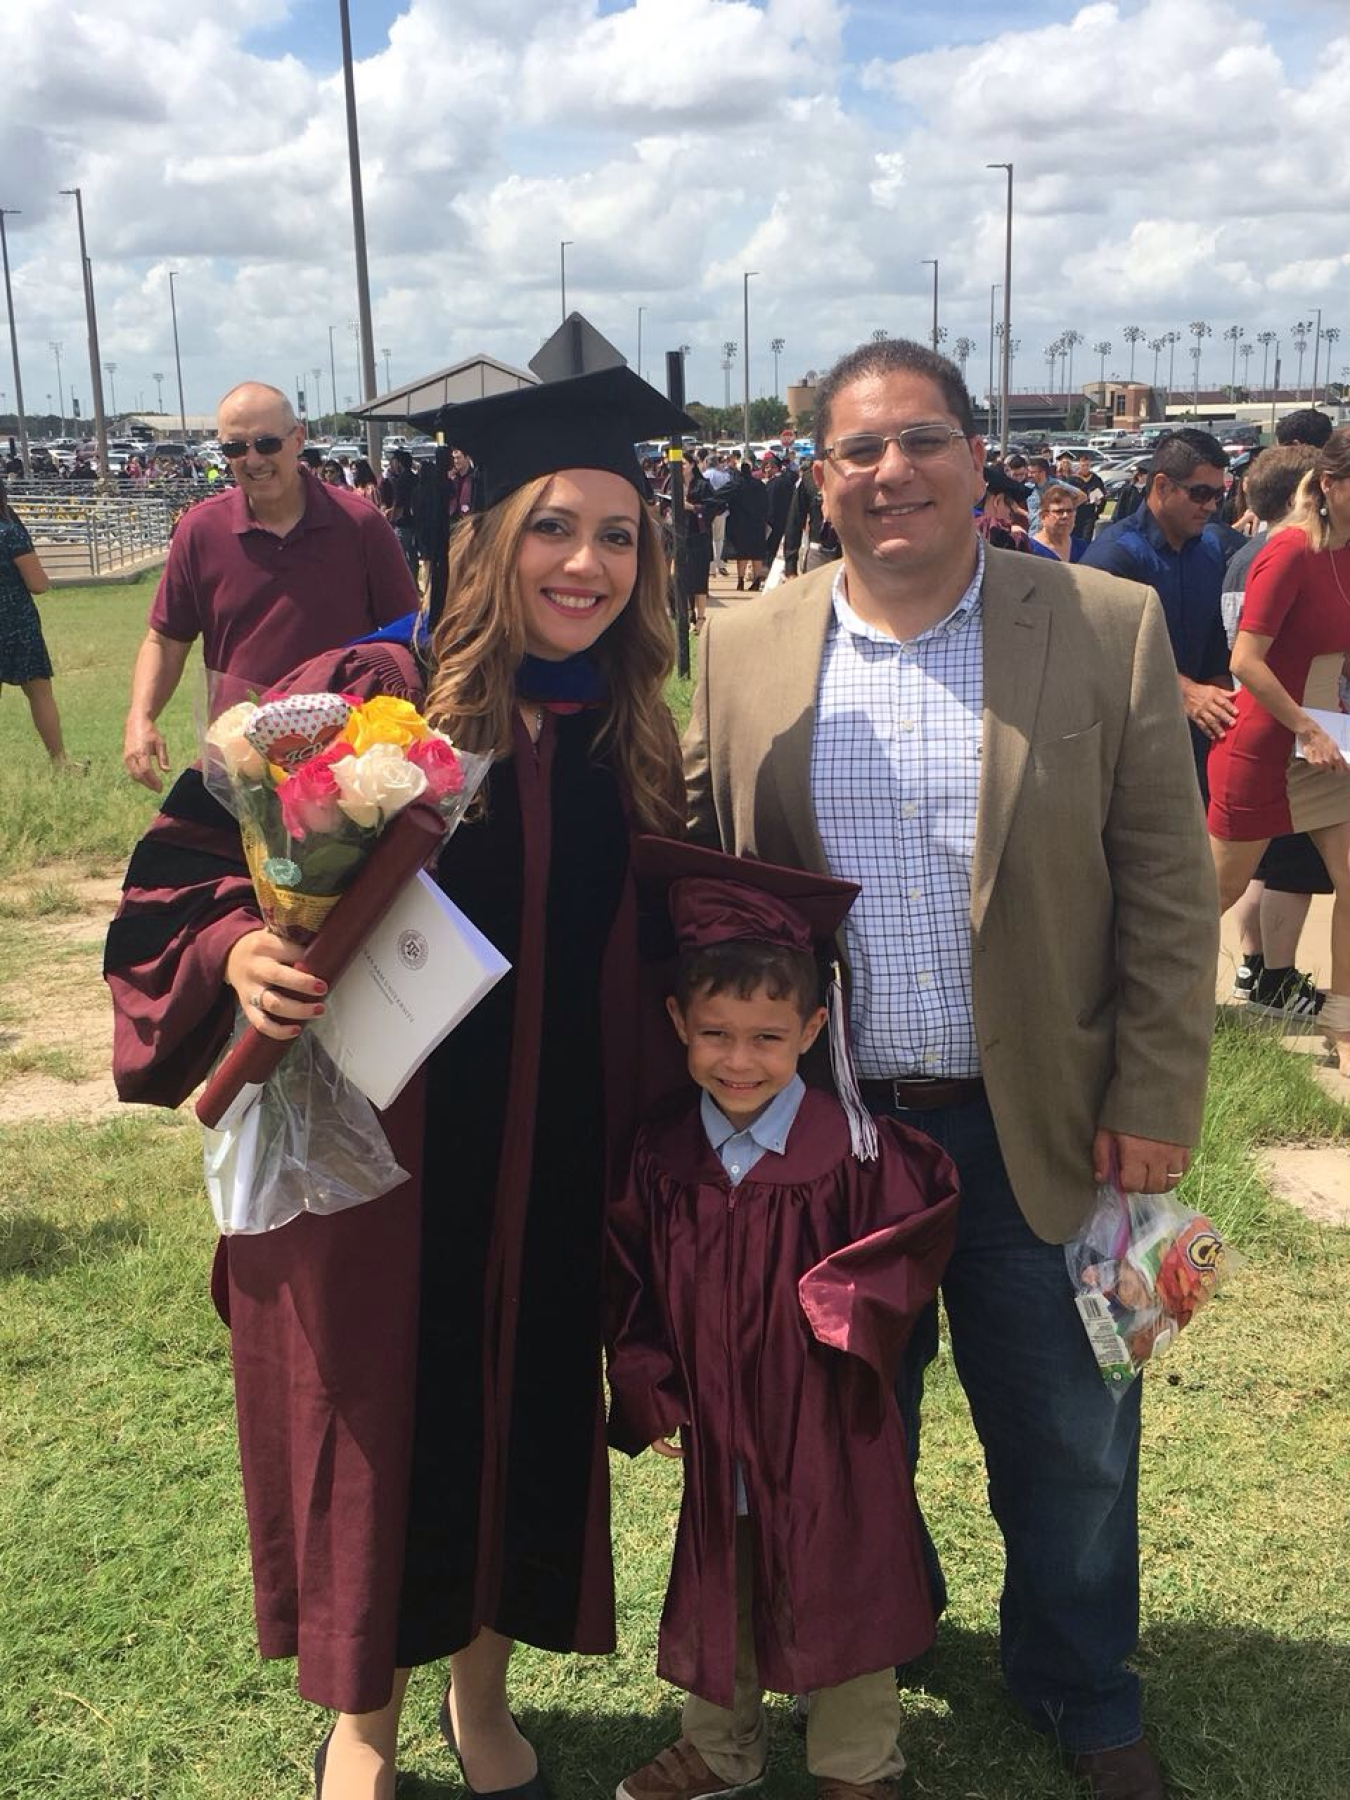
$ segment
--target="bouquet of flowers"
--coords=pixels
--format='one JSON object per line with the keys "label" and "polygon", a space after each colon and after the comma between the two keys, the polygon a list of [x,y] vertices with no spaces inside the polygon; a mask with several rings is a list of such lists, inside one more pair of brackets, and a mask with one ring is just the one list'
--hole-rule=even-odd
{"label": "bouquet of flowers", "polygon": [[206,785],[239,819],[246,858],[265,921],[276,934],[300,943],[310,943],[391,819],[414,801],[431,802],[441,813],[449,832],[459,823],[485,773],[490,759],[459,752],[406,701],[382,695],[364,702],[333,693],[294,694],[259,704],[243,701],[220,715],[206,731]]}
{"label": "bouquet of flowers", "polygon": [[[207,787],[239,820],[244,853],[264,920],[274,934],[306,946],[305,967],[332,984],[406,881],[459,823],[489,768],[490,757],[459,752],[406,701],[384,695],[365,701],[332,692],[235,704],[204,731],[203,769]],[[306,1210],[329,1214],[377,1197],[404,1179],[370,1100],[344,1077],[310,1031],[283,1042],[243,1026],[197,1104],[205,1132],[206,1183],[220,1230],[253,1233],[277,1228]]]}
{"label": "bouquet of flowers", "polygon": [[1164,1194],[1125,1194],[1112,1182],[1100,1188],[1096,1208],[1075,1238],[1065,1245],[1066,1264],[1075,1289],[1075,1302],[1104,1379],[1115,1395],[1122,1394],[1148,1361],[1160,1355],[1219,1287],[1238,1259],[1210,1220]]}

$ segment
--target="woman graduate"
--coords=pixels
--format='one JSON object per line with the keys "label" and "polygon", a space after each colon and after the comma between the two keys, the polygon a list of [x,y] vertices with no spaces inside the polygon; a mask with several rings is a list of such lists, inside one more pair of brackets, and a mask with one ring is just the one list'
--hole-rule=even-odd
{"label": "woman graduate", "polygon": [[[635,440],[687,430],[691,422],[628,370],[617,369],[456,406],[453,433],[482,469],[488,506],[452,536],[447,605],[426,640],[369,642],[316,659],[285,686],[406,696],[465,749],[495,752],[485,804],[446,844],[436,873],[444,888],[511,961],[513,970],[442,1045],[382,1119],[408,1183],[363,1207],[221,1242],[215,1288],[232,1330],[238,1420],[262,1654],[297,1655],[300,1692],[339,1715],[314,1762],[318,1800],[393,1800],[399,1710],[410,1666],[450,1655],[452,1677],[440,1717],[472,1793],[547,1796],[533,1750],[515,1728],[504,1689],[513,1641],[588,1653],[613,1649],[614,1627],[600,1364],[602,1224],[606,1180],[621,1176],[639,1101],[635,901],[628,867],[630,831],[681,829],[682,793],[675,728],[661,695],[671,661],[666,558],[632,449]],[[118,1010],[115,1067],[122,1098],[177,1105],[225,1045],[236,1011],[269,1036],[294,1035],[322,1006],[321,985],[292,965],[302,953],[262,930],[234,824],[186,773],[133,857],[106,967]]]}

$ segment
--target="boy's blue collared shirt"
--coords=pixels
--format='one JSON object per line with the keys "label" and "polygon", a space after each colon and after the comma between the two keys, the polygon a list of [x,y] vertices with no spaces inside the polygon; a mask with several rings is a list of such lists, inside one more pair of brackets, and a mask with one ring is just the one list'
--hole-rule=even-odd
{"label": "boy's blue collared shirt", "polygon": [[802,1077],[795,1075],[749,1126],[739,1131],[704,1090],[701,1096],[700,1113],[704,1130],[733,1185],[737,1185],[767,1151],[782,1154],[806,1090]]}

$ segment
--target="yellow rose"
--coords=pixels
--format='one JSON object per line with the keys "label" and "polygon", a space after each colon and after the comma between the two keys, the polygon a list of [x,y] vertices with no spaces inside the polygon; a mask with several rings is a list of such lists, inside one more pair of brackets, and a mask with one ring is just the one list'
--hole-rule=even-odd
{"label": "yellow rose", "polygon": [[403,747],[426,738],[430,728],[415,708],[408,701],[388,696],[377,696],[352,711],[341,734],[344,740],[350,744],[355,755],[359,756],[375,744],[390,744]]}

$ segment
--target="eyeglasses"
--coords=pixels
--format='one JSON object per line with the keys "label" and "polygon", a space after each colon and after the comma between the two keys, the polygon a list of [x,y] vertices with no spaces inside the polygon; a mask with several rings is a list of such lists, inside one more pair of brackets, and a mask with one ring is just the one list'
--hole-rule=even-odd
{"label": "eyeglasses", "polygon": [[1076,510],[1072,507],[1042,507],[1042,514],[1047,517],[1074,517]]}
{"label": "eyeglasses", "polygon": [[1224,498],[1225,487],[1206,484],[1196,484],[1188,485],[1172,480],[1172,485],[1179,491],[1184,493],[1193,504],[1201,506],[1216,503]]}
{"label": "eyeglasses", "polygon": [[[272,456],[278,453],[286,441],[285,437],[274,435],[263,435],[251,439],[251,446],[256,453],[263,456]],[[250,447],[250,439],[233,439],[221,442],[219,447],[221,454],[228,459],[237,459],[246,455]]]}
{"label": "eyeglasses", "polygon": [[859,470],[871,469],[879,465],[889,444],[895,443],[910,462],[934,461],[949,450],[954,439],[964,439],[965,433],[959,428],[935,424],[919,424],[892,434],[856,434],[845,437],[825,447],[825,456],[837,465]]}

